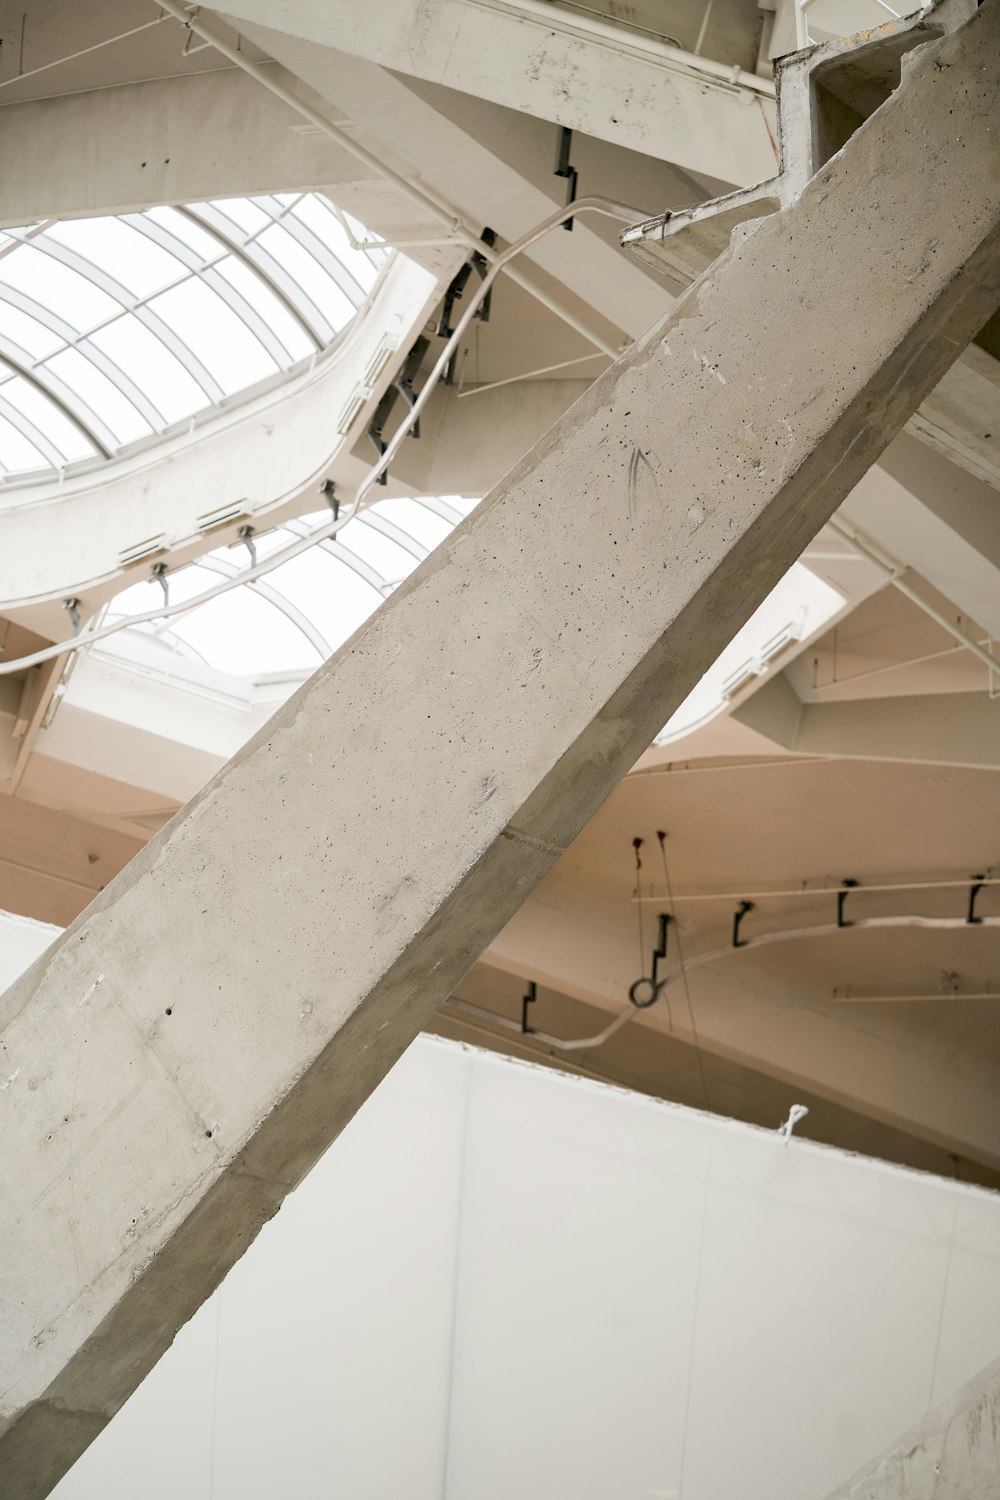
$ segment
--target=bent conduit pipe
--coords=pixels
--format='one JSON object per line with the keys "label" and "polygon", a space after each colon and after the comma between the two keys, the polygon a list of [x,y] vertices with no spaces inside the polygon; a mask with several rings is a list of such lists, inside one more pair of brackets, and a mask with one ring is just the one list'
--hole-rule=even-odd
{"label": "bent conduit pipe", "polygon": [[[661,983],[669,987],[691,969],[715,962],[737,952],[741,953],[773,943],[826,936],[865,929],[907,927],[963,929],[969,925],[966,917],[931,918],[918,915],[901,915],[856,920],[842,926],[832,923],[805,928],[784,929],[759,935],[741,942],[737,949],[730,945],[699,954],[668,973]],[[561,1052],[573,1052],[599,1047],[641,1012],[634,1006],[616,1016],[608,1026],[594,1036],[565,1040],[535,1029],[524,1032],[519,1024],[482,1007],[453,998],[444,1003],[448,1009],[474,1018],[487,1020],[490,1024]],[[976,922],[975,927],[1000,927],[1000,917],[983,917]]]}
{"label": "bent conduit pipe", "polygon": [[568,218],[590,211],[625,222],[639,222],[644,217],[639,211],[592,194],[558,210],[504,250],[496,253],[487,273],[476,289],[449,339],[445,343],[419,394],[383,453],[359,485],[350,507],[340,517],[310,531],[304,538],[273,553],[258,564],[189,599],[92,629],[19,658],[0,663],[0,676],[47,662],[94,644],[122,630],[187,612],[242,585],[249,584],[339,531],[358,515],[366,496],[387,469],[430,398],[482,301],[508,263]]}
{"label": "bent conduit pipe", "polygon": [[[221,54],[375,173],[391,183],[416,206],[440,222],[457,241],[476,251],[488,261],[495,261],[499,254],[481,242],[477,231],[431,190],[414,182],[390,167],[375,154],[247,57],[199,19],[196,6],[190,10],[176,0],[158,0],[162,7],[187,30],[200,36]],[[511,278],[590,342],[614,359],[619,351],[611,348],[605,339],[522,272],[511,272]],[[640,215],[631,222],[640,222],[644,216]]]}

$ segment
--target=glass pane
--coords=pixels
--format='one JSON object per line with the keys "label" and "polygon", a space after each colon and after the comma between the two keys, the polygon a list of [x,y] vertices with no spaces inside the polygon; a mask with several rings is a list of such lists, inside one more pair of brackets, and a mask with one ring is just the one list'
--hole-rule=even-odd
{"label": "glass pane", "polygon": [[335,330],[339,331],[351,320],[356,310],[355,306],[313,257],[281,226],[273,225],[260,236],[258,243],[271,254],[274,258],[298,284]]}
{"label": "glass pane", "polygon": [[50,226],[45,235],[56,239],[111,275],[134,295],[143,298],[188,274],[182,263],[146,236],[114,217],[69,220]]}
{"label": "glass pane", "polygon": [[405,531],[429,551],[437,546],[453,529],[448,523],[415,500],[401,498],[378,501],[372,508],[401,529]]}
{"label": "glass pane", "polygon": [[208,396],[180,362],[154,333],[129,313],[114,321],[93,335],[92,342],[100,347],[148,396],[163,416],[166,426],[210,405]]}
{"label": "glass pane", "polygon": [[191,615],[174,621],[171,627],[180,638],[187,641],[212,665],[233,675],[254,677],[273,672],[314,669],[320,662],[319,655],[299,629],[277,608],[248,588],[240,587],[194,610]]}
{"label": "glass pane", "polygon": [[160,295],[149,304],[167,324],[171,326],[217,380],[227,396],[274,373],[278,367],[257,339],[214,291],[196,278]]}
{"label": "glass pane", "polygon": [[47,367],[82,398],[84,403],[100,418],[116,437],[119,447],[146,435],[153,429],[132,403],[93,363],[77,350],[67,348],[45,363]]}
{"label": "glass pane", "polygon": [[16,377],[3,385],[3,396],[30,420],[63,455],[69,461],[92,456],[95,450],[93,446],[78,428],[41,392],[22,377]]}
{"label": "glass pane", "polygon": [[158,206],[146,210],[146,217],[167,230],[204,260],[213,260],[223,252],[223,246],[207,229],[176,209],[168,206]]}
{"label": "glass pane", "polygon": [[218,271],[264,320],[283,344],[289,355],[289,364],[305,358],[316,351],[317,346],[287,309],[251,268],[234,256],[227,256],[217,267]]}
{"label": "glass pane", "polygon": [[377,278],[377,270],[366,254],[353,248],[339,221],[329,207],[314,195],[307,195],[292,211],[342,263],[351,275],[367,293]]}
{"label": "glass pane", "polygon": [[109,296],[84,277],[31,245],[22,245],[0,260],[0,282],[16,288],[53,312],[77,330],[84,331],[120,311],[121,304]]}
{"label": "glass pane", "polygon": [[39,321],[0,298],[0,332],[33,358],[38,359],[57,350],[63,343],[62,339]]}
{"label": "glass pane", "polygon": [[246,197],[212,201],[211,207],[223,214],[244,234],[256,233],[270,222],[270,215]]}
{"label": "glass pane", "polygon": [[287,597],[311,620],[334,650],[383,602],[380,593],[361,579],[355,572],[329,554],[314,548],[275,569],[268,577],[268,583]]}
{"label": "glass pane", "polygon": [[417,565],[419,560],[401,546],[361,520],[354,520],[338,532],[336,540],[373,568],[387,583],[395,582],[408,575]]}
{"label": "glass pane", "polygon": [[22,471],[50,467],[48,459],[10,422],[0,414],[0,463],[6,471]]}

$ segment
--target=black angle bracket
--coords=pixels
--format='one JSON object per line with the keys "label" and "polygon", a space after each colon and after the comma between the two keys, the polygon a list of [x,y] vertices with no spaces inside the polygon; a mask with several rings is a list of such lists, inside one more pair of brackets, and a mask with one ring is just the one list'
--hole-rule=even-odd
{"label": "black angle bracket", "polygon": [[852,878],[845,878],[842,882],[841,887],[837,894],[837,911],[836,924],[839,929],[853,925],[845,919],[844,913],[846,900],[851,891],[858,888],[859,882]]}
{"label": "black angle bracket", "polygon": [[[384,393],[376,409],[366,434],[380,459],[388,448],[383,434],[398,397],[402,397],[411,409],[416,400],[412,385],[430,344],[426,337],[420,336],[411,348],[397,377]],[[408,429],[412,437],[419,438],[419,420]],[[381,485],[387,485],[388,473],[383,472],[376,481]]]}
{"label": "black angle bracket", "polygon": [[966,920],[967,924],[974,925],[982,922],[982,917],[975,914],[976,899],[980,891],[985,887],[986,881],[984,875],[974,875],[969,890],[968,904]]}
{"label": "black angle bracket", "polygon": [[[577,196],[578,172],[570,163],[570,156],[572,144],[572,130],[567,127],[560,127],[557,148],[554,175],[567,179],[568,183],[566,202],[567,207],[573,203]],[[562,228],[571,232],[575,223],[572,217],[563,222]]]}
{"label": "black angle bracket", "polygon": [[747,900],[742,900],[733,915],[732,936],[732,947],[736,949],[746,945],[746,940],[740,940],[740,930],[744,917],[750,912],[754,910],[754,902]]}
{"label": "black angle bracket", "polygon": [[327,478],[320,487],[320,492],[331,509],[334,523],[339,520],[340,502],[336,495],[336,486],[334,480]]}
{"label": "black angle bracket", "polygon": [[[438,336],[449,338],[454,331],[450,321],[455,303],[460,300],[470,276],[474,271],[481,280],[485,280],[489,264],[481,252],[475,251],[455,274],[444,295],[441,317],[437,329]],[[476,311],[475,318],[483,322],[489,322],[492,288]],[[496,244],[497,232],[487,226],[481,236],[482,243],[491,248]]]}
{"label": "black angle bracket", "polygon": [[530,1034],[533,1029],[528,1024],[528,1007],[536,1002],[537,996],[537,984],[533,980],[528,982],[527,993],[522,997],[521,1020],[521,1033],[525,1035]]}

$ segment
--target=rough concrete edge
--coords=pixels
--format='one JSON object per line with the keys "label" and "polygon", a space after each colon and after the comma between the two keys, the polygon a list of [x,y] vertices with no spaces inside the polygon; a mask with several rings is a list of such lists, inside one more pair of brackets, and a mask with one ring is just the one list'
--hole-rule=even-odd
{"label": "rough concrete edge", "polygon": [[[893,1476],[887,1472],[890,1465],[901,1466],[910,1462],[919,1454],[929,1449],[943,1450],[949,1431],[958,1419],[972,1412],[992,1395],[1000,1393],[1000,1357],[986,1367],[939,1405],[828,1496],[825,1500],[865,1500],[876,1493],[874,1489],[864,1490],[858,1487],[883,1483]],[[905,1496],[906,1490],[902,1489],[898,1493]]]}

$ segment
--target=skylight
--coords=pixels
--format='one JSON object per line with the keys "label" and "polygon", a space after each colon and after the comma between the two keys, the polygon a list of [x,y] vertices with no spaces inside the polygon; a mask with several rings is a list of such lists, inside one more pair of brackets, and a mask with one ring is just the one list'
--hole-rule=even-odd
{"label": "skylight", "polygon": [[46,222],[0,231],[0,482],[21,482],[30,474],[108,458],[291,369],[330,346],[362,306],[390,252],[376,244],[356,250],[350,240],[368,240],[367,232],[317,193],[296,193],[162,207],[114,216]]}
{"label": "skylight", "polygon": [[[181,677],[185,660],[199,662],[226,675],[258,681],[274,675],[296,680],[312,671],[348,638],[424,557],[470,512],[478,501],[455,496],[381,500],[371,505],[332,537],[279,566],[255,582],[240,585],[191,611],[159,622],[130,628],[124,635],[155,640]],[[248,567],[250,558],[242,543],[215,551],[167,576],[171,604],[197,595]],[[253,538],[256,555],[261,560],[302,537],[329,516],[329,511],[299,518]],[[133,585],[110,602],[107,621],[155,610],[164,600],[159,582],[149,581]],[[127,643],[120,634],[109,638],[96,649],[109,654],[129,654]]]}

